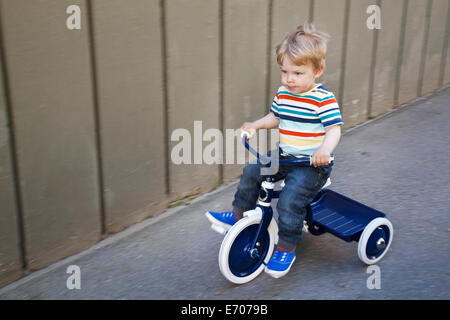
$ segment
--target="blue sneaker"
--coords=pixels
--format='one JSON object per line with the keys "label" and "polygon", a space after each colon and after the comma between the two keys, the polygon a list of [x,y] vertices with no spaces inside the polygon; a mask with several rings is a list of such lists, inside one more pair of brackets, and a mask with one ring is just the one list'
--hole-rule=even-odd
{"label": "blue sneaker", "polygon": [[278,247],[277,247],[265,269],[265,272],[275,278],[279,278],[287,274],[296,258],[295,251],[291,252]]}
{"label": "blue sneaker", "polygon": [[209,211],[205,213],[205,214],[208,219],[211,223],[211,228],[219,233],[224,234],[226,234],[231,227],[238,221],[238,218],[235,216],[233,212],[213,212]]}

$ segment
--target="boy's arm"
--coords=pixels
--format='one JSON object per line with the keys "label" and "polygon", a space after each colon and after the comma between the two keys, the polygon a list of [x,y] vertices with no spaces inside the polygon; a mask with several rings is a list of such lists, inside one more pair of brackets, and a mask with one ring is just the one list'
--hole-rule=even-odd
{"label": "boy's arm", "polygon": [[255,135],[257,130],[262,129],[270,129],[278,127],[280,120],[276,118],[273,112],[269,112],[267,115],[253,122],[246,122],[240,127],[241,131],[245,131],[249,132],[250,136],[247,139],[247,140],[251,138]]}
{"label": "boy's arm", "polygon": [[330,156],[336,147],[340,139],[341,135],[341,125],[335,125],[325,129],[326,133],[323,141],[320,147],[314,153],[312,157],[312,162],[315,167],[323,165],[328,165]]}

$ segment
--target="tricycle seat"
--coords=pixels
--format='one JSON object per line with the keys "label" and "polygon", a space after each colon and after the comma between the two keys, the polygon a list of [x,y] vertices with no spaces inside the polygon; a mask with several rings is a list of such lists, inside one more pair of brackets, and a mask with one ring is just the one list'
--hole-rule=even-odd
{"label": "tricycle seat", "polygon": [[322,189],[309,206],[308,218],[313,224],[321,229],[331,233],[346,241],[358,241],[361,233],[370,221],[378,217],[386,217],[384,213],[374,209],[331,190],[327,189]]}

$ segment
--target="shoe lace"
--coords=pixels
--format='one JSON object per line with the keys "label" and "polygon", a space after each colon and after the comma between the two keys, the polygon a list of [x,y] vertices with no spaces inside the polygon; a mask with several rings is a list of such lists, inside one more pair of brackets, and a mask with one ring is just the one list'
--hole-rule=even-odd
{"label": "shoe lace", "polygon": [[275,253],[274,254],[274,259],[277,260],[278,260],[282,262],[286,261],[288,253],[289,252],[278,250],[280,249],[276,249]]}
{"label": "shoe lace", "polygon": [[229,218],[233,216],[235,214],[232,212],[226,212],[222,215],[224,215],[224,217]]}

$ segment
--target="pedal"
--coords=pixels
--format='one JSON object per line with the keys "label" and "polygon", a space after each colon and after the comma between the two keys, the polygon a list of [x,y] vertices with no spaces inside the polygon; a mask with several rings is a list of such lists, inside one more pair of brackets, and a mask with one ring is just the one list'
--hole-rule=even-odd
{"label": "pedal", "polygon": [[211,224],[211,229],[212,229],[220,234],[225,235],[228,231],[228,230],[222,227],[218,226],[214,224]]}

